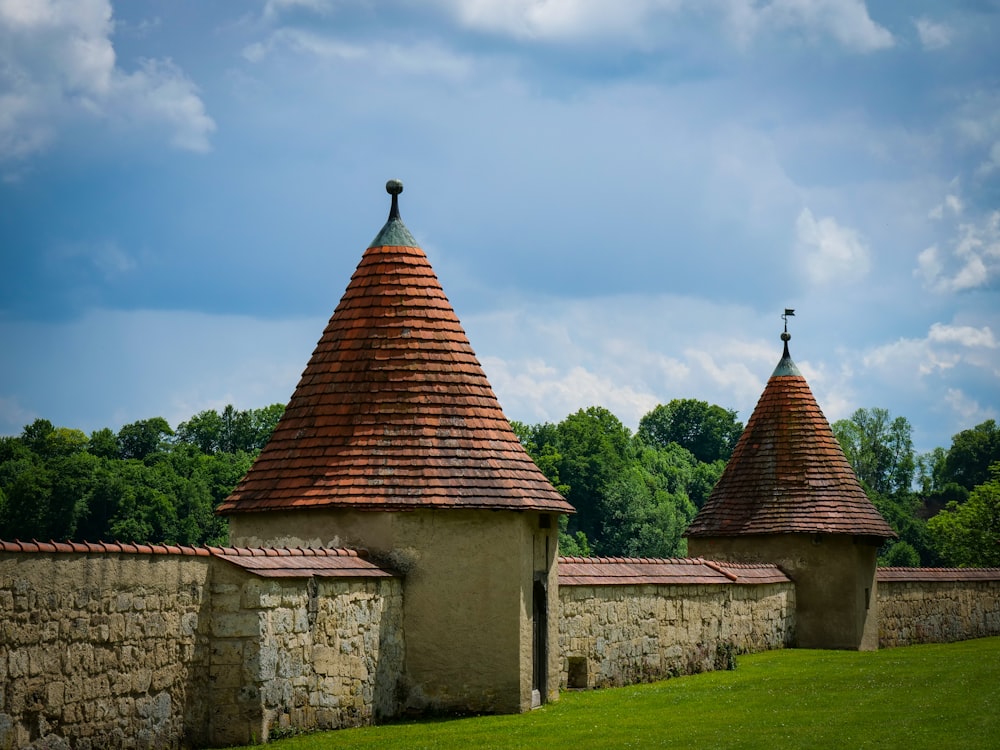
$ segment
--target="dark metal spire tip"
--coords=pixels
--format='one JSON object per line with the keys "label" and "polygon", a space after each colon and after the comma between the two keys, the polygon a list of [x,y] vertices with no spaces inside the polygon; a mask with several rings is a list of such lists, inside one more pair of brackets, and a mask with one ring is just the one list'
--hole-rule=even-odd
{"label": "dark metal spire tip", "polygon": [[403,183],[397,179],[390,179],[386,184],[386,190],[392,197],[392,201],[389,216],[389,220],[397,219],[401,219],[398,204],[398,196],[403,190]]}

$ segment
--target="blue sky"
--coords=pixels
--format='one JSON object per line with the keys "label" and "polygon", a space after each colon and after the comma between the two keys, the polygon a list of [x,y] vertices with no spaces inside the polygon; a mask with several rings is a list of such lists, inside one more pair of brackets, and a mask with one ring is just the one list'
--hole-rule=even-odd
{"label": "blue sky", "polygon": [[1000,3],[836,0],[269,0],[265,2],[54,0],[0,0],[0,343],[0,434],[15,434],[36,417],[88,431],[160,415],[175,424],[206,408],[250,408],[287,401],[360,256],[387,216],[386,179],[402,179],[401,214],[440,278],[510,419],[556,422],[582,406],[604,405],[631,427],[656,403],[693,396],[749,414],[780,355],[781,311],[793,307],[791,352],[830,421],[876,405],[911,420],[918,450],[949,445],[951,436],[1000,412]]}

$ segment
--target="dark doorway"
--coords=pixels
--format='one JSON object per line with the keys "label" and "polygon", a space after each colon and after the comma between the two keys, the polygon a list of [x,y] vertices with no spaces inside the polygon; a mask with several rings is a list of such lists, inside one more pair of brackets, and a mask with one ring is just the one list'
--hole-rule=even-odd
{"label": "dark doorway", "polygon": [[545,702],[548,665],[547,650],[547,593],[545,580],[535,580],[533,587],[533,685],[533,694],[532,705],[539,705]]}

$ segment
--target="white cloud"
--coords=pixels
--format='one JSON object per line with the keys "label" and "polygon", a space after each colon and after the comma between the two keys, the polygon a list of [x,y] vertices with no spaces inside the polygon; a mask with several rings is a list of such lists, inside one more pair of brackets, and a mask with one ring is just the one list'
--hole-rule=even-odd
{"label": "white cloud", "polygon": [[955,344],[970,348],[987,348],[992,349],[998,347],[998,343],[991,329],[987,325],[980,328],[969,326],[956,326],[939,323],[934,323],[929,330],[927,340],[934,343]]}
{"label": "white cloud", "polygon": [[964,206],[958,195],[948,194],[942,203],[934,207],[928,214],[928,218],[939,220],[943,218],[948,214],[955,216],[962,214]]}
{"label": "white cloud", "polygon": [[602,0],[440,0],[442,4],[466,27],[531,39],[565,39],[638,33],[650,16],[659,11],[674,10],[683,4],[678,0],[629,0],[622,2],[609,3]]}
{"label": "white cloud", "polygon": [[662,16],[672,20],[684,14],[700,17],[712,13],[741,40],[746,41],[764,31],[800,30],[810,36],[830,36],[844,46],[855,51],[868,52],[893,46],[894,41],[890,32],[872,20],[863,0],[773,0],[766,2],[751,0],[625,0],[612,3],[605,0],[437,0],[463,26],[524,39],[559,40],[618,37],[648,37],[651,25]]}
{"label": "white cloud", "polygon": [[[531,300],[490,313],[466,317],[462,322],[508,417],[526,422],[559,421],[578,409],[597,404],[609,409],[633,430],[642,416],[658,404],[674,398],[696,398],[738,410],[745,421],[759,397],[766,379],[780,358],[780,341],[763,342],[741,329],[757,330],[758,317],[744,308],[676,296],[631,295],[577,300]],[[682,321],[698,324],[672,325],[664,321]]]}
{"label": "white cloud", "polygon": [[263,12],[263,17],[265,21],[270,21],[289,11],[300,9],[308,10],[323,15],[329,14],[333,9],[333,4],[331,0],[267,0]]}
{"label": "white cloud", "polygon": [[193,83],[169,60],[142,61],[136,71],[128,72],[119,66],[111,38],[115,27],[109,0],[0,0],[0,86],[7,89],[0,98],[0,160],[14,161],[42,151],[78,119],[107,119],[141,125],[167,126],[172,145],[185,150],[202,151],[209,149],[209,137],[215,128]]}
{"label": "white cloud", "polygon": [[892,47],[895,41],[889,31],[872,20],[863,0],[773,0],[760,7],[758,23],[765,26],[775,26],[802,30],[810,34],[826,33],[848,48],[861,52],[869,52]]}
{"label": "white cloud", "polygon": [[558,369],[540,360],[510,361],[486,355],[481,362],[508,418],[515,419],[515,415],[531,415],[531,421],[557,422],[579,409],[591,406],[604,406],[634,429],[641,417],[660,403],[655,395],[628,385],[619,384],[605,374],[596,373],[581,366]]}
{"label": "white cloud", "polygon": [[996,409],[989,407],[984,407],[977,401],[970,397],[959,388],[948,388],[944,398],[945,402],[951,409],[960,424],[967,425],[973,425],[978,424],[988,419],[997,417]]}
{"label": "white cloud", "polygon": [[796,252],[804,268],[807,277],[813,284],[823,284],[839,281],[856,281],[866,276],[870,268],[869,250],[856,231],[838,224],[832,217],[826,217],[816,220],[809,208],[804,208],[800,213],[796,222]]}
{"label": "white cloud", "polygon": [[960,103],[952,119],[952,124],[958,144],[967,148],[984,150],[982,160],[975,172],[976,177],[988,176],[1000,168],[1000,93],[993,88],[983,87],[963,93]]}
{"label": "white cloud", "polygon": [[914,275],[922,279],[925,287],[939,293],[953,293],[983,287],[993,282],[1000,274],[1000,211],[994,211],[978,222],[959,223],[956,236],[952,242],[950,252],[943,250],[937,245],[930,246],[919,254]]}
{"label": "white cloud", "polygon": [[877,347],[864,354],[862,361],[866,368],[894,373],[901,378],[911,377],[913,373],[924,376],[950,370],[960,365],[989,369],[996,366],[997,355],[992,352],[1000,347],[990,327],[986,326],[979,327],[960,325],[951,325],[937,322],[933,324],[924,338],[901,338],[894,342]]}
{"label": "white cloud", "polygon": [[952,40],[953,32],[951,28],[944,24],[937,23],[925,17],[912,19],[924,50],[938,50],[949,46]]}
{"label": "white cloud", "polygon": [[368,46],[343,41],[337,38],[295,28],[282,28],[271,33],[265,41],[252,43],[243,49],[244,58],[253,63],[259,63],[269,56],[283,49],[332,63],[360,63],[385,71],[410,75],[433,75],[456,79],[466,76],[472,70],[472,62],[469,58],[457,55],[433,43],[420,43],[412,45],[376,44]]}

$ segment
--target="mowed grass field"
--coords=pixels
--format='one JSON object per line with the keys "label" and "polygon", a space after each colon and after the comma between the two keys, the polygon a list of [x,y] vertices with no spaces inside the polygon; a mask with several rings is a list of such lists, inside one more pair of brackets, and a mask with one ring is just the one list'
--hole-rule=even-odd
{"label": "mowed grass field", "polygon": [[527,714],[411,722],[303,735],[270,743],[275,750],[329,750],[345,748],[536,748],[681,748],[695,750],[705,748],[896,748],[916,749],[1000,748],[1000,638],[986,638],[961,643],[917,646],[861,653],[840,651],[786,650],[739,657],[737,670],[681,677],[656,683],[604,690],[563,692],[559,701]]}

